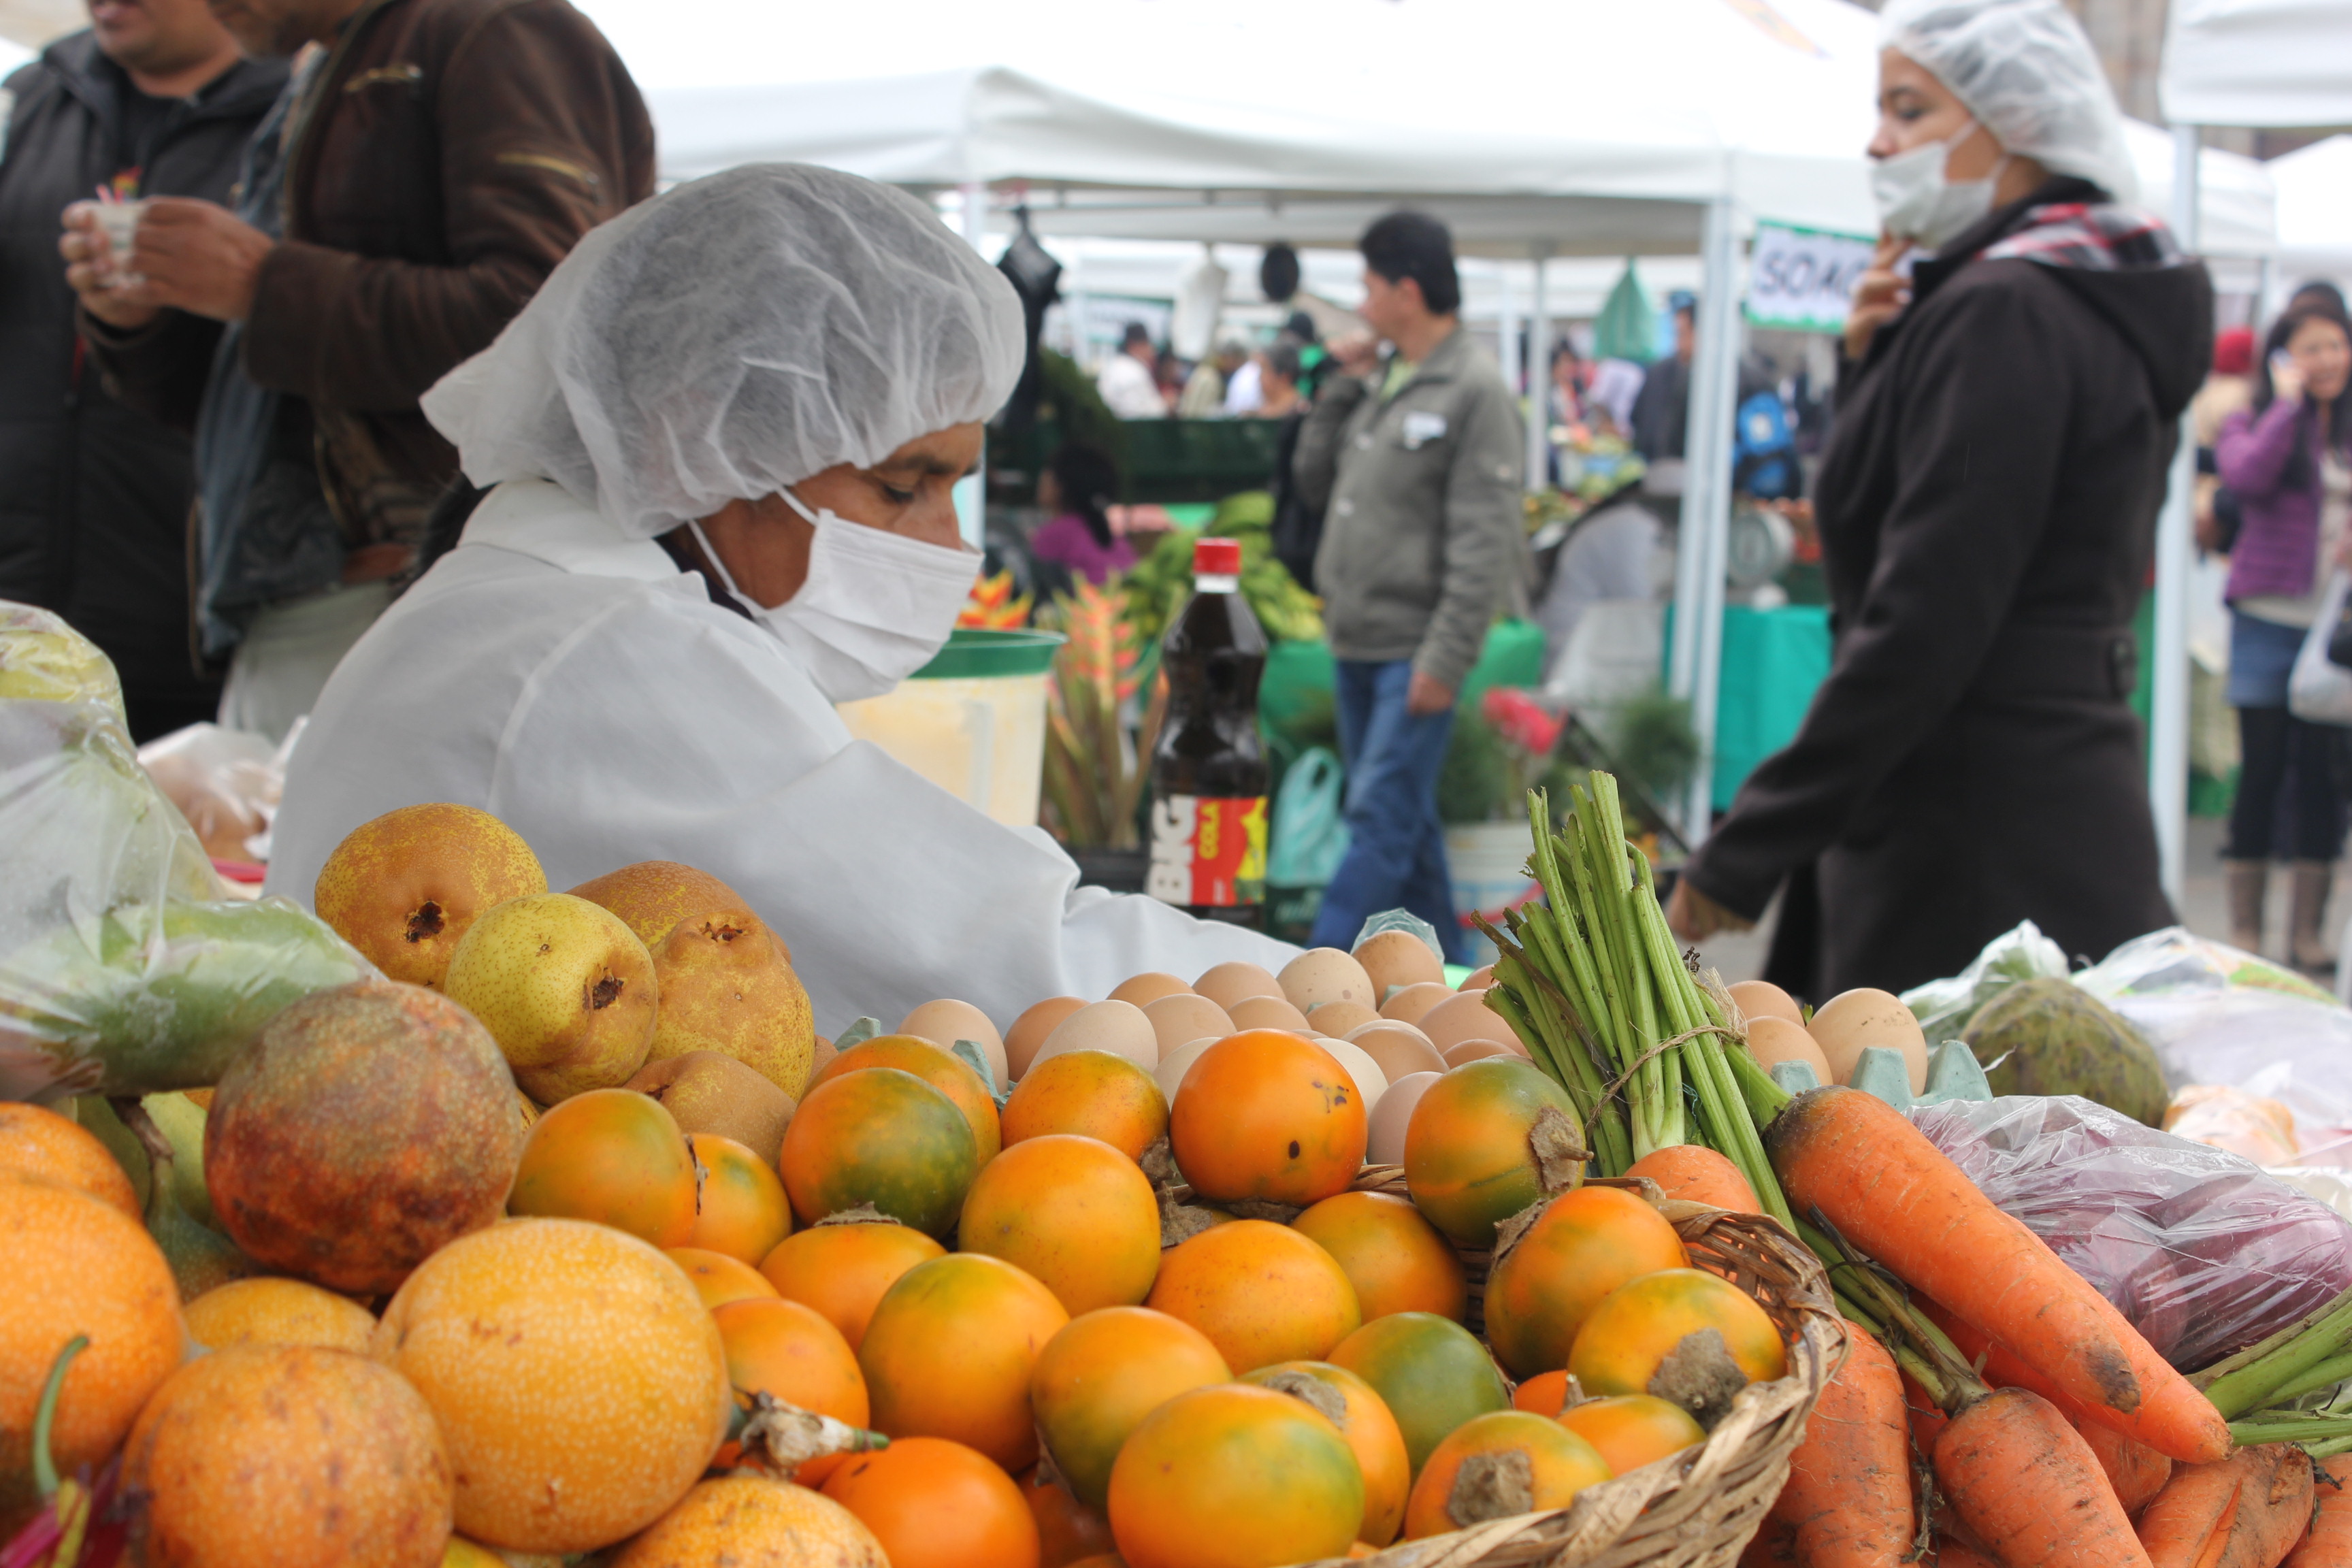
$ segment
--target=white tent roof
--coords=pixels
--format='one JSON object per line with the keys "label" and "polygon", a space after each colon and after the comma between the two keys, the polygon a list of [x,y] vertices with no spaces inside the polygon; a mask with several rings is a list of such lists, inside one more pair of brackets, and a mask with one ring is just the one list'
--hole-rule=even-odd
{"label": "white tent roof", "polygon": [[2352,135],[2338,134],[2272,161],[2267,166],[2277,188],[2281,286],[2289,287],[2313,275],[2331,277],[2352,288]]}
{"label": "white tent roof", "polygon": [[2222,126],[2322,126],[2352,123],[2352,18],[2343,0],[2173,0],[2159,87],[2164,113],[2172,123]]}

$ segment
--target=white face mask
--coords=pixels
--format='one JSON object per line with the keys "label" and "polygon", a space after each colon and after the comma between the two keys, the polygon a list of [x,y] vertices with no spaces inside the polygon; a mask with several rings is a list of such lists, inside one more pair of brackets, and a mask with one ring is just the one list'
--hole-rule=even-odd
{"label": "white face mask", "polygon": [[814,528],[805,581],[791,599],[774,607],[762,606],[739,588],[698,521],[689,524],[723,586],[752,616],[800,659],[826,700],[840,703],[882,695],[930,660],[947,642],[978,574],[979,557],[969,550],[945,548],[843,520],[829,509],[813,511],[788,489],[777,492]]}
{"label": "white face mask", "polygon": [[1871,173],[1874,197],[1886,231],[1935,250],[1948,244],[1992,210],[1996,181],[2009,159],[2005,153],[1986,177],[1958,182],[1948,178],[1946,168],[1948,156],[1972,134],[1978,124],[1972,120],[1950,138],[1915,148],[1873,163]]}

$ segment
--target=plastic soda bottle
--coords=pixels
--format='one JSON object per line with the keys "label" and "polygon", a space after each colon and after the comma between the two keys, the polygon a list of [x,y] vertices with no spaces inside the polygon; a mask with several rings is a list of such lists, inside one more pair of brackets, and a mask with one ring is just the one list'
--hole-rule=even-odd
{"label": "plastic soda bottle", "polygon": [[1194,592],[1164,635],[1161,663],[1169,682],[1167,712],[1150,763],[1150,859],[1145,890],[1197,916],[1263,929],[1269,778],[1258,729],[1257,702],[1267,647],[1263,629],[1239,591],[1241,544],[1232,539],[1202,538],[1194,545]]}

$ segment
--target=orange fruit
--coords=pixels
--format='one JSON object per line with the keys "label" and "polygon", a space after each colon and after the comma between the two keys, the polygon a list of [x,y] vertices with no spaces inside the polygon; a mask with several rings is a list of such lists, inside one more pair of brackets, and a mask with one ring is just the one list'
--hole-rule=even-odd
{"label": "orange fruit", "polygon": [[1414,1107],[1406,1131],[1402,1164],[1412,1201],[1448,1237],[1464,1247],[1488,1247],[1494,1244],[1496,1225],[1536,1202],[1545,1191],[1528,1140],[1538,1119],[1547,1110],[1557,1111],[1573,1129],[1578,1121],[1574,1105],[1561,1089],[1532,1064],[1517,1057],[1490,1058],[1454,1068],[1429,1087]]}
{"label": "orange fruit", "polygon": [[1041,1568],[1066,1568],[1109,1552],[1114,1544],[1107,1514],[1078,1501],[1066,1487],[1049,1479],[1041,1479],[1045,1468],[1037,1466],[1015,1478],[1039,1530]]}
{"label": "orange fruit", "polygon": [[1110,1307],[1076,1317],[1045,1345],[1033,1370],[1029,1386],[1030,1403],[1044,1446],[1069,1489],[1080,1502],[1100,1509],[1106,1501],[1112,1466],[1121,1445],[1138,1423],[1167,1399],[1194,1387],[1229,1381],[1232,1373],[1217,1350],[1200,1331],[1163,1313],[1139,1307]]}
{"label": "orange fruit", "polygon": [[376,1324],[374,1316],[351,1300],[302,1281],[274,1278],[252,1278],[230,1281],[205,1292],[184,1309],[188,1332],[194,1342],[213,1350],[245,1344],[269,1346],[311,1345],[363,1353],[368,1350]]}
{"label": "orange fruit", "polygon": [[[1732,1364],[1717,1368],[1717,1378],[1702,1378],[1707,1393],[1665,1395],[1698,1414],[1717,1403],[1726,1407],[1738,1388],[1737,1376],[1750,1382],[1775,1381],[1786,1373],[1786,1351],[1778,1331],[1761,1307],[1738,1288],[1709,1273],[1685,1268],[1654,1272],[1631,1281],[1602,1300],[1586,1319],[1571,1350],[1567,1369],[1594,1396],[1664,1392],[1652,1386],[1664,1363],[1688,1337],[1712,1328],[1718,1332]],[[1668,1382],[1687,1387],[1690,1373],[1708,1371],[1703,1366],[1669,1372]]]}
{"label": "orange fruit", "polygon": [[417,1392],[394,1373],[361,1354],[313,1346],[232,1346],[190,1361],[157,1389],[125,1445],[123,1487],[145,1503],[134,1515],[129,1560],[146,1564],[203,1564],[209,1568],[433,1568],[441,1562],[452,1519],[453,1468],[433,1415]]}
{"label": "orange fruit", "polygon": [[1237,1374],[1281,1361],[1318,1360],[1361,1322],[1355,1291],[1336,1260],[1307,1237],[1288,1227],[1257,1220],[1237,1220],[1198,1234],[1162,1255],[1159,1275],[1144,1304],[1191,1324],[1208,1337]]}
{"label": "orange fruit", "polygon": [[1353,1284],[1365,1321],[1397,1311],[1426,1311],[1460,1321],[1466,1306],[1467,1293],[1460,1258],[1448,1240],[1406,1199],[1382,1193],[1345,1192],[1322,1200],[1296,1216],[1291,1226],[1329,1252]]}
{"label": "orange fruit", "polygon": [[732,1139],[707,1132],[688,1134],[688,1141],[705,1173],[699,1196],[699,1208],[687,1246],[719,1252],[755,1268],[791,1231],[792,1213],[780,1177],[753,1150]]}
{"label": "orange fruit", "polygon": [[945,1255],[940,1243],[918,1230],[893,1223],[853,1223],[815,1226],[788,1237],[761,1261],[760,1270],[782,1297],[808,1305],[832,1322],[854,1351],[859,1347],[877,1303],[896,1281],[916,1265]]}
{"label": "orange fruit", "polygon": [[1345,1554],[1364,1511],[1364,1483],[1352,1453],[1335,1425],[1297,1398],[1238,1383],[1191,1390],[1164,1403],[1139,1424],[1119,1452],[1110,1483],[1108,1511],[1119,1555],[1133,1568],[1264,1568]]}
{"label": "orange fruit", "polygon": [[773,1298],[778,1294],[772,1284],[755,1269],[730,1256],[693,1247],[665,1248],[665,1254],[684,1271],[708,1310],[733,1301]]}
{"label": "orange fruit", "polygon": [[[854,1352],[833,1325],[812,1309],[798,1303],[772,1299],[738,1300],[715,1308],[711,1315],[722,1341],[729,1380],[738,1405],[749,1409],[751,1394],[764,1391],[780,1401],[864,1428],[871,1418],[868,1395]],[[736,1455],[731,1443],[719,1451],[715,1467],[728,1468]]]}
{"label": "orange fruit", "polygon": [[1197,1194],[1213,1202],[1250,1199],[1308,1205],[1347,1188],[1362,1166],[1367,1138],[1366,1111],[1354,1082],[1329,1052],[1297,1036],[1277,1030],[1248,1030],[1222,1040],[1195,1059],[1171,1105],[1170,1133],[1176,1162]]}
{"label": "orange fruit", "polygon": [[615,1554],[611,1568],[751,1568],[757,1564],[782,1568],[895,1568],[870,1531],[841,1505],[807,1488],[757,1477],[730,1477],[701,1480],[656,1522]]}
{"label": "orange fruit", "polygon": [[[1443,1534],[1495,1518],[1567,1507],[1584,1488],[1612,1479],[1612,1470],[1588,1441],[1550,1420],[1517,1410],[1483,1415],[1464,1424],[1437,1446],[1416,1479],[1407,1509],[1404,1535],[1411,1540]],[[1473,1498],[1454,1496],[1464,1462],[1473,1456],[1515,1453],[1524,1455],[1529,1467],[1528,1488],[1524,1495]]]}
{"label": "orange fruit", "polygon": [[96,1135],[55,1111],[24,1102],[0,1101],[0,1179],[27,1176],[85,1193],[138,1220],[142,1213],[134,1186],[122,1166]]}
{"label": "orange fruit", "polygon": [[1706,1432],[1683,1407],[1652,1395],[1640,1394],[1589,1399],[1558,1415],[1559,1424],[1590,1441],[1614,1475],[1622,1475],[1706,1440]]}
{"label": "orange fruit", "polygon": [[825,1479],[823,1492],[859,1518],[881,1542],[892,1568],[1037,1568],[1041,1551],[1036,1522],[1014,1481],[988,1458],[960,1443],[936,1437],[917,1436],[896,1440],[886,1449],[855,1456]]}
{"label": "orange fruit", "polygon": [[0,1295],[0,1541],[13,1535],[38,1507],[32,1487],[30,1438],[39,1396],[59,1352],[78,1334],[90,1343],[69,1363],[51,1433],[51,1449],[61,1475],[100,1465],[117,1447],[151,1395],[182,1361],[187,1345],[180,1299],[169,1264],[140,1222],[101,1198],[46,1182],[0,1176],[0,1236],[6,1238],[7,1278]]}
{"label": "orange fruit", "polygon": [[1489,1276],[1484,1300],[1486,1328],[1496,1358],[1516,1377],[1564,1367],[1579,1328],[1600,1301],[1621,1286],[1644,1274],[1688,1266],[1688,1258],[1675,1229],[1647,1201],[1621,1188],[1583,1187],[1552,1198]]}
{"label": "orange fruit", "polygon": [[962,1113],[973,1135],[978,1163],[985,1166],[1002,1147],[1000,1113],[986,1081],[965,1062],[929,1040],[910,1035],[876,1036],[839,1053],[809,1079],[809,1090],[852,1072],[877,1068],[891,1068],[906,1071],[931,1085],[952,1101]]}
{"label": "orange fruit", "polygon": [[1016,1143],[982,1168],[967,1194],[957,1232],[959,1250],[997,1257],[1018,1266],[1046,1285],[1071,1315],[1141,1301],[1150,1290],[1160,1263],[1160,1215],[1152,1185],[1135,1162],[1096,1138],[1050,1133]]}
{"label": "orange fruit", "polygon": [[[826,1079],[803,1097],[783,1135],[778,1165],[795,1215],[804,1225],[868,1204],[904,1225],[938,1236],[951,1229],[980,1163],[973,1130],[957,1102],[925,1079],[895,1067],[873,1066]],[[916,1042],[924,1050],[941,1055],[926,1042]]]}
{"label": "orange fruit", "polygon": [[1511,1394],[1512,1408],[1549,1416],[1556,1416],[1561,1413],[1567,1392],[1565,1369],[1539,1373],[1518,1384]]}
{"label": "orange fruit", "polygon": [[1752,1187],[1737,1165],[1719,1152],[1702,1145],[1684,1144],[1663,1147],[1635,1162],[1624,1173],[1629,1176],[1645,1177],[1657,1182],[1666,1197],[1746,1213],[1759,1212],[1761,1206]]}
{"label": "orange fruit", "polygon": [[1485,1348],[1458,1323],[1427,1313],[1395,1313],[1370,1322],[1334,1346],[1326,1359],[1362,1377],[1379,1394],[1397,1421],[1416,1476],[1439,1442],[1458,1426],[1477,1415],[1510,1408],[1503,1377]]}
{"label": "orange fruit", "polygon": [[1002,1136],[1006,1146],[1045,1134],[1074,1133],[1099,1139],[1135,1161],[1168,1131],[1168,1103],[1152,1074],[1125,1056],[1097,1049],[1067,1051],[1037,1063],[1012,1091],[1002,1110]]}
{"label": "orange fruit", "polygon": [[507,1550],[572,1553],[607,1545],[651,1524],[682,1498],[719,1449],[732,1408],[720,1332],[683,1273],[656,1249],[614,1228],[566,1219],[521,1219],[472,1233],[445,1247],[415,1272],[385,1308],[373,1351],[418,1389],[438,1420],[455,1465],[457,1527],[470,1539]]}
{"label": "orange fruit", "polygon": [[597,1089],[572,1096],[548,1110],[530,1126],[507,1207],[509,1215],[589,1220],[622,1230],[660,1247],[684,1247],[694,1231],[698,1172],[691,1148],[668,1110],[649,1096],[621,1089]]}
{"label": "orange fruit", "polygon": [[1009,1471],[1026,1467],[1036,1456],[1036,1435],[1028,1398],[1029,1377],[1040,1351],[1068,1321],[1068,1314],[1045,1285],[1010,1263],[980,1254],[952,1254],[918,1265],[901,1277],[877,1303],[857,1352],[877,1428],[889,1436],[942,1436],[968,1445]]}
{"label": "orange fruit", "polygon": [[1335,1424],[1353,1453],[1364,1482],[1366,1506],[1356,1533],[1360,1541],[1383,1546],[1394,1541],[1402,1523],[1412,1481],[1411,1465],[1402,1434],[1390,1409],[1367,1382],[1348,1370],[1325,1362],[1280,1363],[1246,1374],[1241,1381],[1301,1398]]}

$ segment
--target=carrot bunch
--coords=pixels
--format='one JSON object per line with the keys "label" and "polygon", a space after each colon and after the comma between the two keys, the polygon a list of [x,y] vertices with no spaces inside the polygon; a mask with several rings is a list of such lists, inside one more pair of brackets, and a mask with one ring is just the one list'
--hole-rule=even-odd
{"label": "carrot bunch", "polygon": [[2314,1465],[2305,1450],[2289,1443],[2242,1448],[2222,1462],[2183,1466],[2141,1515],[2137,1531],[2154,1568],[2279,1568],[2314,1524]]}

